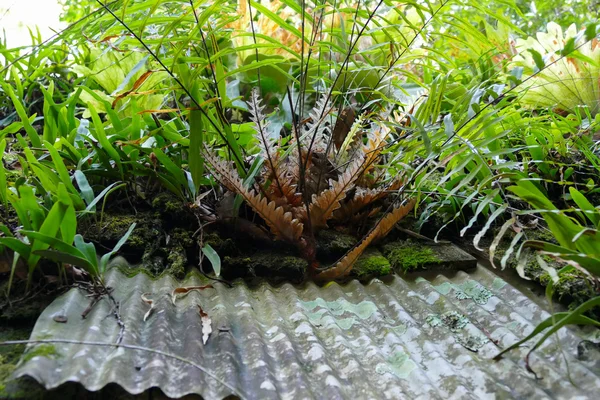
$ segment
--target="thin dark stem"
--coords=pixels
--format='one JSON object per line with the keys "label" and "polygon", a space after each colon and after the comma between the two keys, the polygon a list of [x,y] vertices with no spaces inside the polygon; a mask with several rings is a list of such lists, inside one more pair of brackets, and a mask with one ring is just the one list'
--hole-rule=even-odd
{"label": "thin dark stem", "polygon": [[[213,120],[191,93],[175,75],[149,47],[133,30],[106,5],[99,0],[95,1],[105,8],[104,9],[128,31],[161,66],[171,77],[186,94],[191,100],[197,108],[207,119],[221,138],[230,150],[231,146],[218,125]],[[243,161],[239,157],[235,151],[232,152],[239,166],[246,172],[247,172]]]}
{"label": "thin dark stem", "polygon": [[[250,20],[251,29],[254,43],[256,45],[257,43],[255,30],[252,11],[252,7],[250,2],[248,2],[248,5]],[[261,85],[260,67],[258,67],[257,70],[257,78],[258,86],[260,89]],[[259,55],[258,48],[255,48],[255,57],[257,64],[259,61]]]}
{"label": "thin dark stem", "polygon": [[[334,89],[341,75],[343,70],[350,59],[355,48],[369,23],[372,19],[379,8],[383,3],[384,0],[380,0],[374,9],[369,15],[365,23],[360,30],[357,35],[356,39],[352,42],[347,54],[346,55],[339,72],[336,76],[327,95],[325,99],[325,103],[327,104],[331,98]],[[307,164],[315,141],[317,135],[313,135],[313,136],[307,150]],[[316,121],[316,132],[323,118],[325,112],[327,111],[327,106],[322,111],[318,121]],[[306,168],[306,165],[303,165],[302,168]]]}
{"label": "thin dark stem", "polygon": [[[314,238],[314,233],[312,227],[310,215],[310,200],[308,197],[308,193],[305,189],[305,181],[306,177],[305,170],[302,166],[302,151],[300,137],[300,125],[294,113],[292,111],[292,120],[294,129],[293,130],[298,149],[299,175],[300,173],[299,182],[299,190],[302,195],[303,201],[305,205],[307,216],[307,229],[311,238]],[[292,110],[293,108],[293,102],[292,98],[291,93],[288,86],[287,93],[287,99]]]}
{"label": "thin dark stem", "polygon": [[430,24],[437,15],[445,6],[450,0],[446,0],[440,5],[425,22],[418,32],[413,36],[411,40],[397,56],[393,60],[382,75],[380,77],[377,82],[372,89],[373,89],[367,98],[365,102],[366,104],[370,100],[372,95],[377,88],[386,76],[393,68],[395,65],[404,55],[412,46],[417,39],[422,33],[426,27]]}
{"label": "thin dark stem", "polygon": [[223,122],[226,123],[224,111],[222,105],[222,100],[221,95],[219,91],[218,83],[215,72],[213,64],[211,61],[211,55],[208,48],[202,28],[200,24],[198,16],[192,0],[189,0],[190,5],[192,8],[193,12],[199,32],[201,36],[202,41],[205,53],[209,64],[215,87],[215,92],[219,100],[217,103],[217,110]]}

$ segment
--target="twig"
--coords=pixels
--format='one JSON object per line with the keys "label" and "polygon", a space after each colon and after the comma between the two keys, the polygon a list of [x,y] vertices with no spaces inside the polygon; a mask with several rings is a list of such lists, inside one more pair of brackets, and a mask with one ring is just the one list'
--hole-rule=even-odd
{"label": "twig", "polygon": [[90,282],[85,284],[81,283],[77,286],[81,289],[85,290],[89,293],[88,297],[92,297],[91,302],[81,314],[82,318],[85,319],[99,301],[106,296],[113,306],[111,312],[114,316],[119,327],[119,332],[116,343],[117,344],[121,343],[125,332],[125,325],[120,316],[120,302],[117,302],[112,293],[113,289],[111,287],[107,287],[102,280]]}

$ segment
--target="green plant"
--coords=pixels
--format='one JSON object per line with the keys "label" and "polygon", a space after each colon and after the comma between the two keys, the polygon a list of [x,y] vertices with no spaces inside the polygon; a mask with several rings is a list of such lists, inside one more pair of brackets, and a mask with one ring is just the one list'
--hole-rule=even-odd
{"label": "green plant", "polygon": [[526,74],[536,74],[522,88],[523,95],[521,102],[538,108],[543,107],[552,107],[556,113],[572,112],[581,107],[585,107],[592,117],[600,111],[600,86],[597,81],[597,77],[600,73],[600,47],[596,38],[596,24],[590,24],[584,32],[578,32],[575,25],[571,25],[564,34],[560,26],[553,22],[549,22],[547,28],[547,32],[537,32],[537,39],[517,40],[515,48],[519,53],[514,62],[523,67]]}
{"label": "green plant", "polygon": [[93,279],[101,280],[110,259],[125,243],[137,224],[133,223],[110,252],[106,253],[98,260],[98,256],[95,247],[93,243],[86,243],[81,235],[77,234],[74,238],[74,245],[54,237],[45,235],[41,232],[31,231],[21,231],[26,237],[45,243],[49,248],[34,252],[38,255],[62,264],[68,264],[80,267],[90,274]]}
{"label": "green plant", "polygon": [[[18,190],[19,195],[5,188],[7,196],[25,230],[38,232],[48,237],[59,238],[64,242],[71,243],[75,237],[77,224],[76,219],[75,207],[64,185],[59,182],[57,192],[57,198],[49,211],[39,204],[34,194],[34,190],[29,185],[21,185]],[[14,236],[8,228],[3,227],[2,231],[7,237],[0,238],[0,244],[13,250],[15,255],[9,285],[9,290],[19,257],[23,258],[28,266],[28,283],[31,282],[32,274],[41,258],[37,251],[47,250],[48,246],[46,242],[32,238],[32,239],[21,240]]]}

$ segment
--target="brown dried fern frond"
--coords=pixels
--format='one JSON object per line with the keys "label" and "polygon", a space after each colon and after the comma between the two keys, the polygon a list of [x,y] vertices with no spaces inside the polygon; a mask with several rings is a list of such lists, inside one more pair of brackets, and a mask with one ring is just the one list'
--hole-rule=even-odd
{"label": "brown dried fern frond", "polygon": [[261,198],[254,190],[245,187],[236,170],[225,162],[205,151],[204,157],[207,163],[216,178],[226,187],[231,191],[241,195],[244,199],[252,208],[265,222],[277,239],[281,239],[295,244],[299,244],[303,229],[303,224],[298,220],[293,218],[292,212],[286,212],[284,208],[279,206],[273,201],[269,201],[265,198]]}
{"label": "brown dried fern frond", "polygon": [[296,191],[297,186],[294,182],[294,177],[289,174],[284,173],[281,169],[276,170],[277,176],[277,181],[279,185],[272,183],[269,190],[271,196],[276,198],[285,199],[285,201],[289,206],[296,207],[300,206],[302,203],[302,198],[300,194]]}
{"label": "brown dried fern frond", "polygon": [[261,152],[260,154],[264,161],[266,168],[266,178],[272,180],[278,192],[282,194],[291,188],[284,188],[284,184],[281,180],[284,174],[281,170],[281,162],[279,152],[275,145],[275,140],[269,137],[268,127],[269,122],[263,112],[265,106],[261,104],[261,100],[259,96],[259,90],[256,88],[252,91],[250,100],[248,103],[250,114],[250,120],[254,123],[254,127]]}
{"label": "brown dried fern frond", "polygon": [[396,207],[382,218],[376,224],[362,241],[347,253],[332,267],[318,274],[315,279],[320,281],[333,280],[343,277],[350,273],[356,261],[368,246],[374,241],[387,235],[398,221],[399,221],[411,211],[415,204],[415,200],[413,199],[408,201],[405,205],[401,205]]}
{"label": "brown dried fern frond", "polygon": [[330,188],[319,194],[314,194],[310,206],[310,214],[311,224],[313,228],[321,228],[327,226],[327,221],[333,216],[333,212],[341,207],[341,202],[345,197],[348,191],[354,187],[354,183],[358,178],[363,166],[363,161],[362,157],[357,157],[346,169],[338,179],[337,181],[330,181]]}
{"label": "brown dried fern frond", "polygon": [[220,159],[216,155],[211,154],[210,149],[205,147],[205,151],[203,152],[203,156],[207,164],[212,171],[214,177],[224,186],[230,191],[236,193],[236,186],[232,180],[239,179],[239,177],[233,166],[229,165],[227,162]]}
{"label": "brown dried fern frond", "polygon": [[309,119],[306,125],[307,129],[302,135],[306,135],[306,139],[301,141],[302,146],[306,148],[309,153],[315,152],[322,153],[326,153],[328,147],[328,136],[330,133],[330,125],[326,122],[326,118],[331,114],[332,109],[330,105],[330,97],[324,94],[316,103],[309,115]]}
{"label": "brown dried fern frond", "polygon": [[385,237],[393,228],[395,224],[405,217],[413,208],[416,202],[416,199],[411,199],[406,202],[406,204],[394,207],[394,209],[387,214],[377,223],[376,228],[377,235],[374,240]]}
{"label": "brown dried fern frond", "polygon": [[384,125],[379,125],[369,136],[367,140],[367,144],[363,147],[363,151],[365,156],[365,168],[363,174],[367,173],[376,165],[382,151],[385,147],[386,142],[385,141],[390,131],[388,127]]}
{"label": "brown dried fern frond", "polygon": [[360,211],[364,207],[372,203],[386,195],[385,188],[375,189],[367,189],[358,187],[353,198],[342,204],[341,207],[334,212],[333,217],[336,221],[344,221],[349,219]]}
{"label": "brown dried fern frond", "polygon": [[[391,192],[399,189],[404,184],[404,177],[398,177],[386,186],[380,187],[376,189],[366,189],[362,187],[358,187],[353,197],[342,205],[339,209],[334,212],[333,218],[337,221],[343,221],[348,220],[356,216],[359,211],[370,204],[387,196]],[[361,183],[358,180],[357,186]]]}

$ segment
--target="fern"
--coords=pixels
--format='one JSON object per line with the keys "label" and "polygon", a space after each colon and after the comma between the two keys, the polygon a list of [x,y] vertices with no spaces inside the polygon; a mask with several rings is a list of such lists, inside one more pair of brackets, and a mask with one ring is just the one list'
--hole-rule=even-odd
{"label": "fern", "polygon": [[[315,230],[327,228],[328,222],[343,223],[374,217],[382,208],[375,204],[403,184],[403,179],[395,179],[386,186],[376,184],[380,179],[363,179],[380,161],[389,131],[386,127],[374,121],[369,132],[365,132],[366,120],[362,117],[347,133],[353,137],[344,139],[339,149],[332,145],[332,133],[327,119],[333,113],[329,101],[325,96],[320,99],[301,129],[306,133],[289,142],[285,148],[269,138],[267,131],[268,123],[257,90],[253,92],[248,104],[260,150],[259,156],[264,158],[262,179],[258,184],[258,191],[245,187],[234,166],[205,151],[205,159],[214,176],[230,191],[240,195],[269,228],[275,239],[294,244],[315,269],[318,265],[315,260],[316,246],[312,238]],[[320,273],[319,278],[345,276],[356,259],[372,241],[387,234],[393,225],[411,210],[414,203],[410,201],[407,205],[395,208],[379,220],[367,236],[329,271]],[[342,164],[336,165],[336,160],[347,160]],[[307,205],[302,203],[302,198],[310,200]],[[362,143],[366,135],[366,144]],[[307,225],[310,229],[305,231]]]}
{"label": "fern", "polygon": [[353,197],[342,205],[339,209],[334,212],[334,219],[341,221],[349,219],[354,216],[365,207],[385,197],[391,192],[399,189],[405,181],[401,178],[397,178],[392,183],[387,186],[374,189],[359,187]]}
{"label": "fern", "polygon": [[354,183],[357,179],[362,168],[363,162],[362,156],[355,160],[341,176],[338,181],[328,183],[330,188],[318,195],[314,194],[310,206],[310,211],[311,223],[314,228],[320,228],[327,227],[327,222],[333,215],[334,211],[341,207],[341,202],[346,195],[346,193],[354,187]]}
{"label": "fern", "polygon": [[303,224],[292,216],[292,212],[285,212],[284,208],[276,205],[275,201],[269,201],[265,198],[262,198],[253,190],[246,188],[234,169],[221,160],[213,156],[206,152],[204,156],[211,169],[219,181],[231,191],[241,195],[248,204],[256,211],[269,227],[276,238],[282,239],[292,243],[298,242],[303,231]]}

